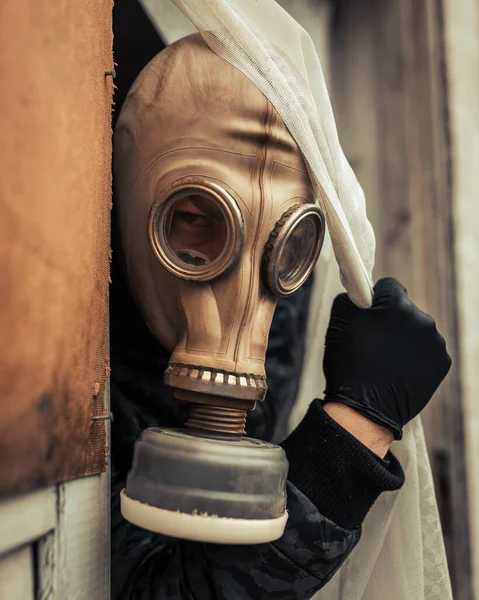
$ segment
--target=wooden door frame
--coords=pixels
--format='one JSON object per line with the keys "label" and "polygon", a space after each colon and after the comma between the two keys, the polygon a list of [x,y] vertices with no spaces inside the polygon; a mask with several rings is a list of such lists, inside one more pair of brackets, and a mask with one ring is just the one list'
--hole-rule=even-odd
{"label": "wooden door frame", "polygon": [[454,44],[446,45],[448,31],[454,18],[453,0],[334,0],[331,27],[331,64],[333,100],[340,138],[346,153],[368,197],[368,210],[376,232],[378,247],[375,278],[391,274],[402,281],[417,304],[435,317],[438,327],[445,336],[454,362],[453,369],[424,414],[424,423],[441,517],[455,600],[469,600],[473,598],[468,485],[466,474],[466,436],[463,359],[463,347],[458,318],[465,306],[458,306],[458,276],[463,258],[457,254],[456,188],[454,174],[462,169],[452,143],[453,128],[449,117],[459,99],[450,95],[448,81],[453,63],[460,60],[460,53]]}

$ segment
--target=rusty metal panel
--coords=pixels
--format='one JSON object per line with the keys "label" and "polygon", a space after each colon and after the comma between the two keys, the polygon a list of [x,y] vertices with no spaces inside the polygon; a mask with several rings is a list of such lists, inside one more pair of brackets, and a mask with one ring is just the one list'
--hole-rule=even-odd
{"label": "rusty metal panel", "polygon": [[112,0],[69,1],[24,0],[20,2],[2,2],[0,8],[0,132],[0,348],[0,497],[104,470],[106,462],[105,424],[91,416],[104,414],[104,388],[108,365],[105,353],[109,267],[109,221],[111,198],[111,113],[113,81],[105,72],[112,71]]}

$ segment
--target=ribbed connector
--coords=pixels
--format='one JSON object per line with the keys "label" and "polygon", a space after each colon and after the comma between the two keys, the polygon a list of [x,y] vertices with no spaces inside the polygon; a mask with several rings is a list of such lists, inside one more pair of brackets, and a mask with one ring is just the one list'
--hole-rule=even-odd
{"label": "ribbed connector", "polygon": [[245,435],[246,411],[242,409],[230,408],[215,406],[195,404],[190,404],[190,411],[189,418],[186,424],[187,428],[197,430],[236,435]]}

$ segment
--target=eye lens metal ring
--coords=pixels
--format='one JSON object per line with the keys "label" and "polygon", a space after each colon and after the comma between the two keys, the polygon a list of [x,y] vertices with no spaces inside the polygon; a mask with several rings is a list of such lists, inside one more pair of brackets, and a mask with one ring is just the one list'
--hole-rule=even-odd
{"label": "eye lens metal ring", "polygon": [[208,281],[225,272],[237,259],[242,247],[244,235],[244,228],[242,214],[236,201],[231,194],[215,182],[201,178],[186,178],[181,180],[157,199],[151,209],[149,219],[149,234],[150,244],[157,259],[166,269],[179,278],[192,281]]}
{"label": "eye lens metal ring", "polygon": [[325,227],[322,211],[315,204],[304,204],[293,206],[285,212],[275,225],[266,244],[263,256],[262,269],[264,282],[272,294],[284,296],[290,295],[302,286],[310,274],[315,265],[320,253],[324,239]]}

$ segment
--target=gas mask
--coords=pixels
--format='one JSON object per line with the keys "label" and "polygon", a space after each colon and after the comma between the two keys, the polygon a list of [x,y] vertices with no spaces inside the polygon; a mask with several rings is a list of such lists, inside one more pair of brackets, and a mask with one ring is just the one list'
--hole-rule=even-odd
{"label": "gas mask", "polygon": [[288,462],[281,447],[245,437],[245,415],[266,397],[265,356],[270,326],[278,297],[294,293],[310,275],[321,249],[325,228],[322,212],[315,203],[311,183],[299,149],[273,106],[242,73],[211,51],[198,34],[183,39],[164,50],[146,66],[131,89],[120,116],[114,136],[115,190],[127,277],[133,295],[151,331],[172,354],[164,377],[178,401],[189,403],[189,417],[184,430],[148,429],[136,443],[134,460],[122,498],[123,515],[137,525],[175,537],[222,543],[261,543],[281,537],[287,519],[285,486]]}

